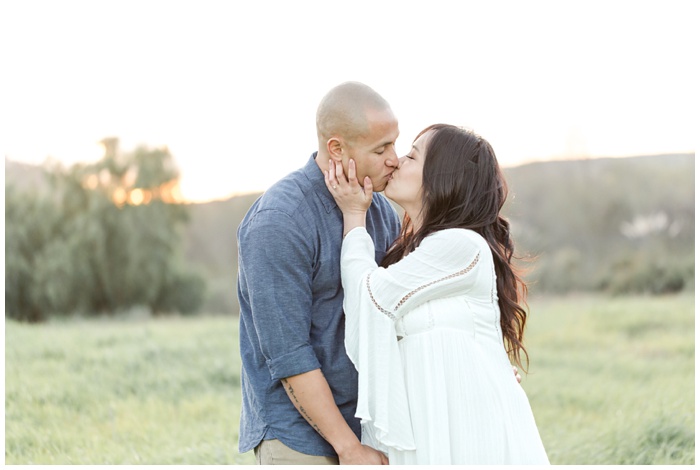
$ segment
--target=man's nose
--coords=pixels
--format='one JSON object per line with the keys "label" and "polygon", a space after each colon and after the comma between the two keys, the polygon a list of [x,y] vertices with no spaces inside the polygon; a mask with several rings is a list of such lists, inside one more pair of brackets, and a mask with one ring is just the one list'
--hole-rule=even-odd
{"label": "man's nose", "polygon": [[396,152],[393,146],[392,146],[386,161],[386,166],[397,168],[399,165],[399,160],[397,156]]}

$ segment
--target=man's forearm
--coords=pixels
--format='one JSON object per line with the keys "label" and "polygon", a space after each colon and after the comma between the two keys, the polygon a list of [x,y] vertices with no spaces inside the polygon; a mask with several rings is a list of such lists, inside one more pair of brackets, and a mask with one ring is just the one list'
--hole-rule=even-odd
{"label": "man's forearm", "polygon": [[360,446],[359,440],[347,423],[335,403],[329,386],[320,368],[312,371],[283,379],[282,383],[290,399],[299,412],[320,435],[331,444],[338,455],[341,455],[353,447]]}
{"label": "man's forearm", "polygon": [[282,382],[288,395],[299,412],[320,435],[331,444],[338,455],[340,464],[360,465],[358,464],[384,465],[388,464],[388,459],[383,453],[362,444],[347,423],[335,403],[329,385],[319,368],[312,371],[283,379]]}

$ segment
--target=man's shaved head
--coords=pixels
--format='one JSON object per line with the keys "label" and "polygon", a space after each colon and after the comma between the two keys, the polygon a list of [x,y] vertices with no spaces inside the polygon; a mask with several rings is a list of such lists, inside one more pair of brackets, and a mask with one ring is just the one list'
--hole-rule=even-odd
{"label": "man's shaved head", "polygon": [[345,82],[331,89],[321,101],[318,108],[316,118],[317,131],[320,148],[325,147],[326,142],[332,137],[340,137],[350,142],[367,134],[369,130],[367,119],[367,111],[372,110],[382,111],[390,108],[389,103],[370,87],[359,82]]}
{"label": "man's shaved head", "polygon": [[317,112],[318,151],[314,159],[322,172],[329,169],[329,161],[334,160],[336,165],[342,165],[344,172],[348,175],[350,160],[355,161],[357,180],[362,182],[366,176],[371,179],[374,191],[382,191],[399,163],[395,148],[395,143],[399,134],[398,122],[388,102],[369,86],[358,82],[345,82],[331,89],[320,102]]}

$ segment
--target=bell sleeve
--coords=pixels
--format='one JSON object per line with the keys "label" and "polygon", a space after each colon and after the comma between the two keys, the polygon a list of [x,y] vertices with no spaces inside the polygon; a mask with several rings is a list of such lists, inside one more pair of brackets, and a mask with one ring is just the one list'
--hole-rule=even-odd
{"label": "bell sleeve", "polygon": [[470,278],[479,260],[482,247],[474,237],[480,237],[473,232],[459,229],[445,230],[426,237],[418,248],[402,260],[388,268],[378,267],[374,259],[374,243],[365,228],[359,227],[347,233],[342,246],[341,257],[341,274],[344,291],[344,309],[346,321],[345,346],[348,355],[358,371],[358,405],[356,415],[379,443],[378,448],[391,447],[401,450],[415,450],[415,445],[395,325],[395,320],[422,303],[436,298],[454,296],[471,286]]}

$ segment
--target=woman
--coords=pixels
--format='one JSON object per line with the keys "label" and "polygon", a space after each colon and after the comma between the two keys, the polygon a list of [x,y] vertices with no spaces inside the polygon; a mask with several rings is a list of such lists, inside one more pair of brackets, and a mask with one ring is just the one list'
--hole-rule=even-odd
{"label": "woman", "polygon": [[437,124],[422,130],[386,185],[385,194],[406,210],[401,233],[379,267],[374,263],[374,245],[365,228],[365,213],[372,200],[372,182],[366,177],[362,188],[357,179],[354,161],[349,161],[347,179],[341,165],[331,166],[325,177],[328,188],[343,213],[344,231],[341,265],[346,320],[345,347],[359,373],[359,396],[357,414],[363,422],[363,442],[387,452],[390,464],[549,464],[527,397],[513,374],[511,360],[521,366],[521,352],[528,358],[522,341],[527,312],[521,306],[526,289],[511,263],[513,248],[508,222],[499,215],[507,194],[506,184],[490,144],[474,134],[451,125]]}

